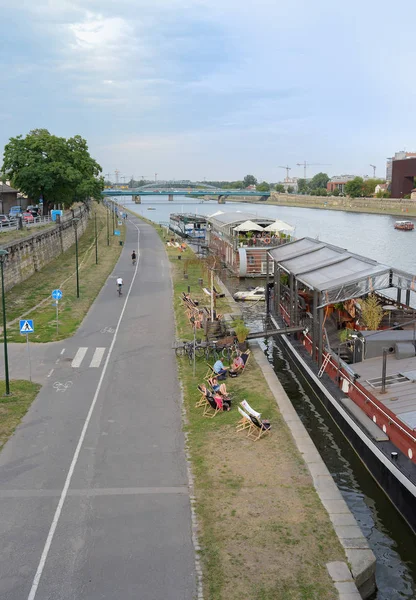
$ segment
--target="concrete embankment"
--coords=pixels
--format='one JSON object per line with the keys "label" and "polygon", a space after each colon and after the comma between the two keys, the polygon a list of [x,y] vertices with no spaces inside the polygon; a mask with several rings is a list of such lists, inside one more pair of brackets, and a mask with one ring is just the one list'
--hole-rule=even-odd
{"label": "concrete embankment", "polygon": [[356,198],[342,197],[308,196],[289,194],[283,194],[272,192],[269,200],[263,201],[258,198],[254,199],[245,197],[227,197],[225,202],[243,202],[269,205],[292,206],[304,208],[310,208],[380,214],[389,214],[399,216],[403,218],[411,216],[416,216],[416,200],[403,200],[391,198]]}
{"label": "concrete embankment", "polygon": [[75,228],[73,222],[73,216],[77,217],[77,237],[81,237],[85,230],[88,222],[89,212],[85,206],[81,206],[70,213],[62,222],[54,227],[5,244],[0,244],[8,253],[7,260],[5,264],[4,273],[5,290],[8,291],[16,285],[24,281],[40,270],[58,256],[75,244]]}

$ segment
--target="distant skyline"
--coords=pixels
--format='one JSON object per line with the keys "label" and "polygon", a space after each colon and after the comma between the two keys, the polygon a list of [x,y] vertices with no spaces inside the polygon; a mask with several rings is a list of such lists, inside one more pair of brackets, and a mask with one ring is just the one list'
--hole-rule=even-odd
{"label": "distant skyline", "polygon": [[259,180],[282,181],[287,173],[278,165],[290,165],[292,177],[303,177],[303,168],[295,163],[325,163],[308,168],[308,178],[321,170],[332,176],[347,173],[372,176],[371,164],[377,165],[376,176],[385,178],[386,158],[401,150],[416,151],[416,87],[412,79],[416,53],[413,42],[416,4],[413,0],[402,0],[398,6],[384,0],[372,2],[354,0],[342,5],[331,0],[294,0],[290,3],[279,0],[257,0],[255,5],[235,0],[48,0],[0,0],[3,25],[1,40],[0,148],[13,136],[46,127],[52,134],[68,137],[79,134],[87,139],[90,152],[102,166],[104,175],[119,170],[121,176],[153,179],[156,171],[159,179],[238,180],[250,172]]}

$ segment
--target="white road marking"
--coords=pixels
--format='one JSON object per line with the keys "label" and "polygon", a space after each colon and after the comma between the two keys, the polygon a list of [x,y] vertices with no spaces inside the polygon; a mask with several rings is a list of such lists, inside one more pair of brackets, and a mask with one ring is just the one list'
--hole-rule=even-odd
{"label": "white road marking", "polygon": [[64,354],[65,350],[65,348],[63,348],[60,353],[61,355]]}
{"label": "white road marking", "polygon": [[52,374],[54,371],[54,369],[51,369],[47,376],[49,378]]}
{"label": "white road marking", "polygon": [[54,382],[53,387],[57,392],[64,392],[69,388],[72,386],[72,381],[68,381],[64,383],[58,382]]}
{"label": "white road marking", "polygon": [[87,347],[80,347],[77,352],[71,364],[72,368],[76,368],[80,366],[83,360],[88,349]]}
{"label": "white road marking", "polygon": [[89,410],[74,454],[67,475],[57,508],[55,512],[35,575],[32,584],[31,589],[28,596],[28,600],[34,600],[36,595],[39,584],[58,523],[71,481],[79,456],[80,452],[98,397],[102,384],[117,337],[118,332],[126,307],[138,270],[140,259],[140,249],[139,244],[140,230],[134,223],[138,233],[138,244],[137,261],[134,273],[116,328],[98,384]]}
{"label": "white road marking", "polygon": [[89,367],[98,368],[100,365],[102,359],[105,352],[106,348],[98,347],[95,351]]}
{"label": "white road marking", "polygon": [[55,362],[55,364],[58,364],[60,361],[59,357]]}

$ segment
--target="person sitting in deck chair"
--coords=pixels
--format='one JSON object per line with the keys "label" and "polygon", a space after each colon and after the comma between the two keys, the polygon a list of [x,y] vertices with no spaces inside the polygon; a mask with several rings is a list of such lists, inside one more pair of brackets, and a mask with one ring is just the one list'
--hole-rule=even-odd
{"label": "person sitting in deck chair", "polygon": [[240,353],[238,353],[233,362],[230,370],[230,374],[233,374],[244,368],[245,365]]}
{"label": "person sitting in deck chair", "polygon": [[218,359],[215,363],[213,367],[214,372],[218,375],[217,376],[218,380],[223,380],[226,378],[228,370],[224,365],[220,359]]}

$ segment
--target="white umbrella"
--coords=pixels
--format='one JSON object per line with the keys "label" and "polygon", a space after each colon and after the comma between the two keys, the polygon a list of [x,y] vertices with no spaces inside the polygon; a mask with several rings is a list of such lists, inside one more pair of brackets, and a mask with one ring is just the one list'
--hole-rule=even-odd
{"label": "white umbrella", "polygon": [[276,231],[274,232],[286,231],[290,232],[294,231],[294,227],[278,219],[273,223],[264,228],[264,231]]}
{"label": "white umbrella", "polygon": [[234,231],[240,232],[259,231],[264,231],[264,228],[258,224],[250,220],[247,220],[236,227],[235,226]]}

